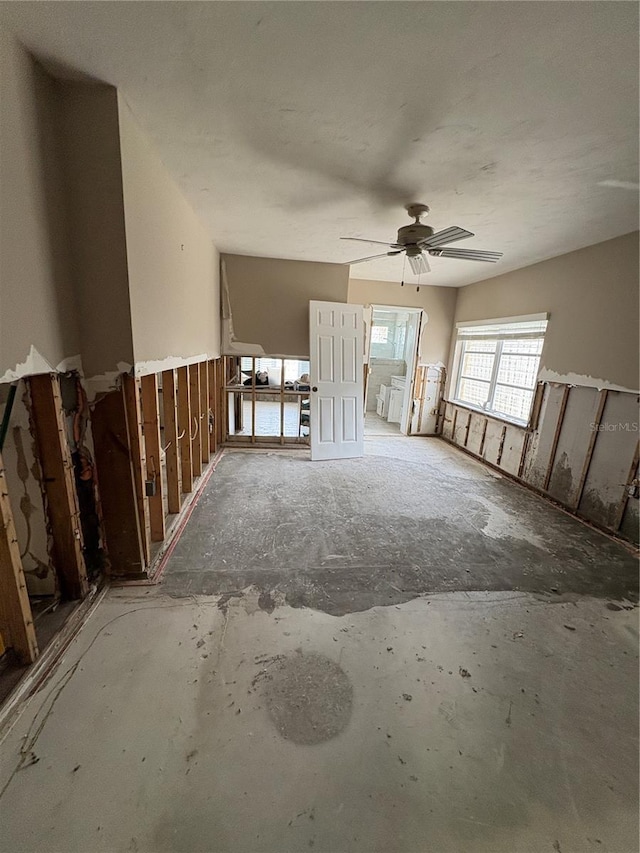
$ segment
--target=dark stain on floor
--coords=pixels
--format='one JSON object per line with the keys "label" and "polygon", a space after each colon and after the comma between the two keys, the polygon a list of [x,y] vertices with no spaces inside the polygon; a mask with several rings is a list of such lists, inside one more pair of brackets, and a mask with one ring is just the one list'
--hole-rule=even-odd
{"label": "dark stain on floor", "polygon": [[301,745],[311,745],[326,741],[336,736],[346,728],[352,712],[353,690],[348,677],[339,665],[323,655],[297,653],[275,662],[262,680],[262,688],[268,713],[280,735],[286,739]]}
{"label": "dark stain on floor", "polygon": [[253,585],[260,591],[259,608],[272,613],[275,593],[283,594],[289,606],[314,608],[336,615],[408,601],[422,594],[461,591],[519,591],[555,595],[588,595],[616,600],[638,601],[638,574],[636,557],[620,544],[590,528],[507,479],[490,476],[453,449],[447,456],[435,448],[432,460],[427,449],[416,461],[379,456],[320,463],[285,454],[229,453],[220,461],[175,549],[164,575],[163,590],[176,598],[196,594],[222,595],[222,608],[237,591]]}

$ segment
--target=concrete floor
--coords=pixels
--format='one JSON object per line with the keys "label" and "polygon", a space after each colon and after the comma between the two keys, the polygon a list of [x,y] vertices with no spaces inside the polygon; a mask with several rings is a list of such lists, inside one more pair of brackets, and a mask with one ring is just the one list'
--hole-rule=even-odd
{"label": "concrete floor", "polygon": [[[32,699],[1,745],[0,849],[9,852],[176,851],[180,853],[298,853],[308,849],[325,853],[568,853],[637,851],[638,747],[638,618],[631,557],[621,548],[439,442],[392,438],[368,442],[362,469],[341,463],[309,464],[303,455],[230,453],[223,457],[171,560],[162,587],[112,589],[84,627],[47,683]],[[380,520],[387,483],[389,550],[374,562],[363,537]],[[193,594],[194,576],[209,579],[220,574],[219,595]],[[285,487],[298,496],[292,521],[298,543],[283,522]],[[344,515],[364,553],[359,565],[339,521]],[[496,573],[487,568],[512,550],[516,556]],[[259,530],[272,504],[270,540]],[[412,477],[399,495],[394,473]],[[497,588],[510,569],[516,573],[508,588]],[[302,576],[299,585],[285,582],[293,573]],[[196,568],[188,572],[187,549]],[[363,499],[355,487],[369,486]],[[540,589],[514,590],[523,583]]]}

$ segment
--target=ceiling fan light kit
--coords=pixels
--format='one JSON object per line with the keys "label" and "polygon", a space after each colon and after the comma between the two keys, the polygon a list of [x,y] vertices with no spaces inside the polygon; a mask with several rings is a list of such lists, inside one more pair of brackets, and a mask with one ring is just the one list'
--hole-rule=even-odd
{"label": "ceiling fan light kit", "polygon": [[436,233],[432,227],[421,222],[421,217],[429,213],[429,206],[421,203],[407,204],[405,208],[414,222],[398,229],[396,242],[386,244],[381,241],[362,238],[343,237],[339,239],[363,242],[378,243],[389,247],[389,251],[379,254],[346,262],[345,266],[364,262],[382,257],[398,255],[404,253],[414,274],[419,275],[430,272],[430,267],[427,261],[426,255],[456,259],[495,263],[503,256],[501,252],[472,249],[449,248],[447,244],[474,236],[473,233],[457,226],[452,226]]}

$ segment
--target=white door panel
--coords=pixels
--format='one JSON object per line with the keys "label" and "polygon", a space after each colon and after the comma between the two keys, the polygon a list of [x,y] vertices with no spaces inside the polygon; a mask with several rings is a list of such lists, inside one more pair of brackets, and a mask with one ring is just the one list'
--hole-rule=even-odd
{"label": "white door panel", "polygon": [[363,415],[363,306],[310,301],[310,374],[311,380],[310,413],[311,459],[318,460],[358,457],[363,455],[364,420]]}

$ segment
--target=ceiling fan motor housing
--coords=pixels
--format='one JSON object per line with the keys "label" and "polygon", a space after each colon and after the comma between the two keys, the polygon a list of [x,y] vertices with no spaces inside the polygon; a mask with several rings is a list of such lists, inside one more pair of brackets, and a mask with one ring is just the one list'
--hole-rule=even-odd
{"label": "ceiling fan motor housing", "polygon": [[435,232],[432,227],[417,222],[400,228],[397,235],[397,244],[404,246],[409,246],[414,245],[419,241],[431,236]]}

